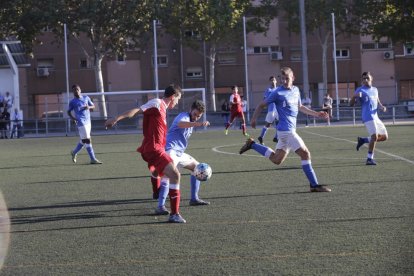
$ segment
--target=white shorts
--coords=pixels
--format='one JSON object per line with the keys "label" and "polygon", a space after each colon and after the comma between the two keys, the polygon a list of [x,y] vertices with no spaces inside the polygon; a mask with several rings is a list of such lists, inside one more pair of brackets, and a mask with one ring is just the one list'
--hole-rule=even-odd
{"label": "white shorts", "polygon": [[191,155],[184,153],[181,154],[172,149],[171,149],[166,152],[168,153],[173,160],[175,166],[179,169],[184,168],[194,163],[196,166],[199,162],[198,161],[194,159]]}
{"label": "white shorts", "polygon": [[87,125],[79,126],[78,129],[79,135],[81,140],[84,139],[89,139],[92,137],[90,136],[91,130],[91,124],[85,124]]}
{"label": "white shorts", "polygon": [[377,117],[372,120],[364,123],[369,134],[371,136],[374,134],[379,134],[383,135],[388,136],[388,134],[385,126],[381,120]]}
{"label": "white shorts", "polygon": [[265,121],[270,124],[274,122],[275,120],[279,120],[279,118],[277,110],[273,110],[275,111],[269,111],[266,116]]}
{"label": "white shorts", "polygon": [[279,131],[277,132],[278,142],[276,146],[276,150],[279,149],[284,150],[287,154],[291,150],[295,151],[301,148],[305,148],[306,146],[304,142],[300,136],[295,132],[297,131]]}

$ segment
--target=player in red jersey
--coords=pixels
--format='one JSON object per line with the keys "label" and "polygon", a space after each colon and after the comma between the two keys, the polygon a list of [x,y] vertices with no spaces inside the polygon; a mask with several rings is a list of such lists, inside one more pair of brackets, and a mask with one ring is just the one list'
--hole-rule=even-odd
{"label": "player in red jersey", "polygon": [[245,119],[242,106],[242,101],[240,96],[238,93],[238,87],[236,86],[232,86],[232,94],[230,97],[230,106],[231,104],[230,110],[231,112],[230,121],[226,123],[225,130],[225,134],[227,135],[228,134],[228,130],[233,123],[236,117],[241,119],[241,126],[243,133],[243,135],[248,136],[249,136],[246,132],[246,128]]}
{"label": "player in red jersey", "polygon": [[134,108],[105,122],[106,127],[113,127],[117,122],[126,118],[130,118],[138,114],[143,114],[143,132],[144,138],[141,145],[137,150],[141,155],[144,161],[146,161],[153,176],[153,180],[154,190],[159,189],[159,176],[164,175],[170,179],[169,193],[171,208],[171,213],[169,218],[169,222],[178,223],[186,223],[179,213],[180,197],[180,174],[173,161],[165,150],[167,130],[166,110],[174,108],[181,97],[181,88],[176,85],[171,85],[166,88],[162,99],[152,99],[140,107]]}

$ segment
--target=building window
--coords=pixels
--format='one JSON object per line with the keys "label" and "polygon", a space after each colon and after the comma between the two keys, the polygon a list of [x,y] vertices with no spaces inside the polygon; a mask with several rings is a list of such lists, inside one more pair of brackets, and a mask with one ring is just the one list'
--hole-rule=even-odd
{"label": "building window", "polygon": [[202,70],[202,68],[200,67],[190,67],[186,69],[186,78],[189,79],[199,79],[203,77]]}
{"label": "building window", "polygon": [[336,52],[336,57],[340,59],[350,58],[348,57],[350,57],[350,53],[349,49],[337,49]]}
{"label": "building window", "polygon": [[54,62],[53,58],[49,58],[51,59],[38,59],[37,62],[37,67],[39,68],[43,68],[54,69]]}
{"label": "building window", "polygon": [[276,45],[272,46],[257,46],[252,48],[248,48],[247,51],[250,54],[267,54],[271,52],[274,52],[279,51],[279,46],[275,46]]}
{"label": "building window", "polygon": [[[161,55],[157,56],[157,63],[159,67],[167,67],[168,65],[168,56],[166,55]],[[152,66],[154,66],[154,55],[152,58]]]}
{"label": "building window", "polygon": [[80,68],[83,69],[87,69],[91,68],[90,61],[89,63],[87,58],[83,58],[81,59],[80,60]]}
{"label": "building window", "polygon": [[290,50],[290,60],[293,61],[301,61],[302,59],[302,54],[301,49],[295,48],[294,48]]}
{"label": "building window", "polygon": [[389,42],[369,42],[367,43],[362,43],[361,45],[361,49],[364,50],[370,50],[383,49],[390,49],[392,48],[392,44]]}
{"label": "building window", "polygon": [[409,43],[405,43],[404,46],[404,55],[414,55],[414,51],[413,46],[414,46],[414,42],[407,42]]}
{"label": "building window", "polygon": [[236,56],[233,54],[218,54],[217,56],[217,60],[219,64],[235,64],[236,62]]}
{"label": "building window", "polygon": [[124,55],[119,55],[121,54],[117,55],[117,62],[124,63],[126,62],[126,56]]}
{"label": "building window", "polygon": [[200,40],[201,38],[200,32],[198,31],[191,30],[187,30],[185,31],[184,32],[184,37],[190,39]]}

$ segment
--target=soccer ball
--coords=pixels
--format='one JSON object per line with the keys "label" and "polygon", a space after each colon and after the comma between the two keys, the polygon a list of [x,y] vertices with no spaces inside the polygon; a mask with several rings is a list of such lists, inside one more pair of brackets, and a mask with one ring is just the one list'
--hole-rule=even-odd
{"label": "soccer ball", "polygon": [[212,170],[210,166],[206,163],[200,163],[195,167],[194,172],[194,174],[197,179],[201,181],[206,181],[210,178],[212,174]]}

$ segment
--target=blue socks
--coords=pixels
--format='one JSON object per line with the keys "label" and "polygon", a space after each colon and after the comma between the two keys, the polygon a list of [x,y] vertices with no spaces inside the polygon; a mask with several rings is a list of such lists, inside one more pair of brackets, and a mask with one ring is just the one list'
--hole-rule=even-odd
{"label": "blue socks", "polygon": [[94,151],[91,144],[86,144],[86,149],[89,155],[91,160],[96,160],[96,158],[94,152]]}
{"label": "blue socks", "polygon": [[192,174],[190,178],[191,194],[191,200],[198,200],[198,194],[200,186],[200,181],[196,179],[197,178],[193,175]]}
{"label": "blue socks", "polygon": [[84,144],[83,144],[80,142],[79,142],[73,151],[74,154],[76,154],[83,148]]}
{"label": "blue socks", "polygon": [[268,128],[264,126],[261,131],[261,133],[259,137],[265,138],[263,137],[265,136],[268,129]]}
{"label": "blue socks", "polygon": [[169,191],[169,180],[162,177],[159,190],[158,207],[166,206],[165,205],[165,204]]}
{"label": "blue socks", "polygon": [[302,168],[304,172],[310,183],[311,188],[312,187],[316,187],[318,185],[318,181],[314,170],[311,164],[311,160],[303,160],[301,161],[302,165]]}
{"label": "blue socks", "polygon": [[267,152],[270,150],[272,152],[273,152],[272,150],[265,146],[257,143],[253,143],[252,145],[252,149],[253,149],[257,152],[263,156],[268,157],[270,156],[267,156]]}

